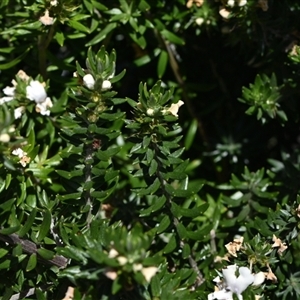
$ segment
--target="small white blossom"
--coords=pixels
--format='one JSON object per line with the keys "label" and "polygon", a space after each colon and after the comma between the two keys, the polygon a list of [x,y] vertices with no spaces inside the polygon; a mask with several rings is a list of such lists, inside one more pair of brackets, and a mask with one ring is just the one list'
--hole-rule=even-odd
{"label": "small white blossom", "polygon": [[239,0],[238,6],[239,5],[241,7],[246,5],[247,4],[247,0]]}
{"label": "small white blossom", "polygon": [[40,17],[39,20],[43,25],[52,25],[54,22],[54,18],[53,18],[49,16],[49,12],[50,11],[46,10],[43,16]]}
{"label": "small white blossom", "polygon": [[167,110],[163,110],[164,115],[165,114],[168,113],[168,112],[172,114],[173,116],[178,117],[178,114],[179,108],[185,103],[181,100],[180,100],[175,104],[174,102]]}
{"label": "small white blossom", "polygon": [[5,143],[9,142],[10,141],[10,137],[9,134],[5,133],[1,133],[3,134],[0,134],[0,142]]}
{"label": "small white blossom", "polygon": [[21,106],[17,108],[14,110],[14,115],[15,119],[19,119],[22,115],[25,110],[25,107],[23,106]]}
{"label": "small white blossom", "polygon": [[104,80],[102,84],[102,90],[107,90],[111,88],[111,86],[112,86],[110,81],[108,80]]}
{"label": "small white blossom", "polygon": [[230,15],[230,11],[227,10],[223,7],[221,7],[219,11],[219,14],[225,19],[229,19]]}
{"label": "small white blossom", "polygon": [[47,97],[44,102],[43,102],[36,104],[36,111],[42,115],[46,115],[48,116],[50,115],[50,111],[51,110],[47,109],[53,107],[53,104],[50,98],[48,97]]}
{"label": "small white blossom", "polygon": [[227,5],[230,7],[234,7],[235,3],[235,0],[228,0]]}
{"label": "small white blossom", "polygon": [[109,251],[108,256],[110,258],[114,258],[118,256],[120,254],[113,248]]}
{"label": "small white blossom", "polygon": [[198,19],[197,17],[195,21],[197,25],[201,26],[204,22],[205,21],[204,18],[200,17]]}
{"label": "small white blossom", "polygon": [[115,280],[118,276],[117,272],[114,269],[110,268],[106,268],[104,271],[104,275],[108,278],[112,280]]}
{"label": "small white blossom", "polygon": [[86,74],[83,78],[83,82],[86,87],[92,90],[94,89],[95,81],[95,80],[91,74]]}
{"label": "small white blossom", "polygon": [[148,108],[146,112],[148,116],[153,116],[154,114],[154,110],[152,108]]}
{"label": "small white blossom", "polygon": [[52,0],[54,1],[50,1],[51,6],[57,6],[58,5],[58,1],[56,0]]}
{"label": "small white blossom", "polygon": [[120,265],[125,265],[128,261],[128,259],[127,258],[123,256],[119,256],[118,258],[117,256],[117,259]]}
{"label": "small white blossom", "polygon": [[145,267],[147,268],[143,268],[141,272],[148,283],[149,281],[150,283],[151,278],[155,275],[158,269],[157,267]]}
{"label": "small white blossom", "polygon": [[15,93],[15,86],[11,87],[8,86],[3,89],[3,93],[6,95],[4,97],[0,98],[0,105],[1,105],[6,102],[12,101],[14,99]]}
{"label": "small white blossom", "polygon": [[18,148],[14,150],[13,149],[12,154],[18,156],[20,158],[21,158],[26,155],[28,154],[21,149],[22,148]]}
{"label": "small white blossom", "polygon": [[47,95],[44,87],[43,84],[38,81],[34,81],[32,80],[28,86],[26,88],[26,97],[31,100],[36,102],[37,103],[41,103],[47,100]]}
{"label": "small white blossom", "polygon": [[[22,80],[26,82],[31,78],[22,70],[19,70],[17,74],[18,77]],[[14,85],[18,84],[16,83],[14,84],[14,82],[12,82]]]}
{"label": "small white blossom", "polygon": [[135,272],[140,271],[143,269],[143,268],[142,264],[133,264],[133,269]]}
{"label": "small white blossom", "polygon": [[[243,300],[242,293],[246,290],[248,286],[252,284],[256,286],[262,284],[265,279],[264,273],[260,272],[254,275],[251,272],[249,268],[245,267],[239,267],[239,268],[235,265],[231,265],[222,270],[223,275],[226,286],[221,290],[215,292],[208,295],[208,300],[218,299],[219,300],[233,300],[233,294],[236,294],[239,300]],[[236,274],[237,269],[240,274],[237,278]]]}
{"label": "small white blossom", "polygon": [[254,275],[254,281],[252,285],[254,286],[258,286],[262,284],[263,283],[265,279],[265,275],[264,272],[260,272]]}

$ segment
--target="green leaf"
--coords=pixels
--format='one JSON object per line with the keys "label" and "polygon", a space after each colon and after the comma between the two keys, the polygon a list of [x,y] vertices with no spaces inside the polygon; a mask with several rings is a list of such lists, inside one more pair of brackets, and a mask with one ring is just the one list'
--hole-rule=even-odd
{"label": "green leaf", "polygon": [[107,34],[108,34],[114,29],[117,27],[117,23],[110,23],[102,30],[101,30],[99,34],[94,37],[91,41],[86,44],[86,46],[89,46],[97,44],[101,41],[106,38]]}
{"label": "green leaf", "polygon": [[149,171],[149,175],[150,177],[156,173],[158,166],[158,165],[157,161],[153,159],[150,164]]}
{"label": "green leaf", "polygon": [[158,78],[162,78],[162,77],[164,74],[167,66],[168,60],[168,55],[167,51],[163,50],[162,50],[159,56],[158,62],[157,69]]}
{"label": "green leaf", "polygon": [[3,248],[0,248],[0,258],[4,257],[9,251]]}
{"label": "green leaf", "polygon": [[183,224],[179,223],[178,223],[176,227],[178,235],[179,235],[180,239],[185,239],[187,236],[187,231]]}
{"label": "green leaf", "polygon": [[238,216],[237,217],[237,221],[239,222],[243,220],[249,215],[250,211],[250,207],[249,205],[245,205],[242,209]]}
{"label": "green leaf", "polygon": [[190,255],[191,251],[189,244],[185,243],[182,249],[182,255],[183,259],[187,259]]}
{"label": "green leaf", "polygon": [[4,228],[0,229],[0,233],[6,235],[8,235],[12,234],[16,232],[20,229],[21,225],[17,225],[19,226],[15,226],[8,228]]}
{"label": "green leaf", "polygon": [[33,253],[29,258],[26,268],[26,272],[28,272],[34,269],[35,269],[37,262],[37,257],[36,253]]}
{"label": "green leaf", "polygon": [[151,281],[150,285],[152,294],[155,297],[160,297],[161,293],[161,288],[160,281],[158,277],[159,276],[154,276]]}
{"label": "green leaf", "polygon": [[163,253],[166,254],[173,252],[177,247],[177,244],[176,239],[174,235],[173,234],[167,244],[163,250]]}
{"label": "green leaf", "polygon": [[185,44],[184,40],[179,37],[173,33],[165,29],[164,28],[161,32],[162,36],[163,36],[169,41],[175,44],[182,45],[183,45]]}
{"label": "green leaf", "polygon": [[126,72],[125,68],[124,70],[117,75],[115,76],[111,79],[110,80],[111,83],[114,83],[119,81],[125,76]]}
{"label": "green leaf", "polygon": [[146,209],[142,210],[141,209],[140,215],[141,217],[149,215],[152,213],[157,211],[161,209],[164,205],[166,201],[166,197],[164,196],[156,198],[155,199],[155,203]]}
{"label": "green leaf", "polygon": [[8,5],[9,1],[10,0],[2,0],[0,6],[0,8],[4,8],[3,7]]}
{"label": "green leaf", "polygon": [[11,68],[16,65],[20,62],[23,61],[23,60],[31,48],[30,46],[29,48],[27,48],[24,52],[23,51],[21,55],[9,62],[8,63],[0,64],[0,70],[5,70]]}
{"label": "green leaf", "polygon": [[47,260],[49,260],[53,259],[55,254],[54,252],[44,248],[41,248],[37,250],[37,253],[43,258]]}
{"label": "green leaf", "polygon": [[55,35],[54,34],[54,38],[62,48],[63,44],[64,46],[65,37],[63,32],[57,31]]}
{"label": "green leaf", "polygon": [[147,188],[143,189],[136,190],[136,194],[137,193],[141,196],[150,195],[152,195],[160,188],[161,184],[159,178],[156,178],[153,183],[149,186]]}
{"label": "green leaf", "polygon": [[63,248],[57,248],[57,252],[61,255],[67,258],[75,259],[76,260],[84,264],[88,263],[87,262],[87,259],[84,251],[81,250],[75,247],[71,246],[66,246]]}
{"label": "green leaf", "polygon": [[198,126],[198,123],[197,119],[193,119],[191,122],[186,135],[185,134],[185,138],[184,145],[186,150],[190,149],[190,148],[192,145],[195,138]]}
{"label": "green leaf", "polygon": [[172,202],[171,206],[171,210],[175,217],[177,217],[177,218],[182,216],[184,217],[195,218],[200,216],[206,211],[209,206],[208,202],[204,204],[199,207],[195,207],[190,209],[186,208],[183,208]]}
{"label": "green leaf", "polygon": [[50,229],[52,217],[50,211],[46,209],[43,214],[43,220],[41,226],[40,226],[37,238],[37,239],[40,243],[45,237],[48,233]]}
{"label": "green leaf", "polygon": [[112,294],[114,295],[118,293],[118,291],[120,291],[122,287],[122,284],[121,284],[118,276],[113,282],[112,289]]}
{"label": "green leaf", "polygon": [[159,234],[163,232],[168,228],[171,223],[170,217],[167,215],[166,214],[160,222],[159,221],[159,226],[157,228],[157,234]]}
{"label": "green leaf", "polygon": [[36,216],[37,208],[33,208],[24,225],[19,231],[18,234],[20,237],[23,237],[31,228],[34,222]]}
{"label": "green leaf", "polygon": [[84,33],[89,33],[90,29],[89,31],[89,28],[88,28],[81,23],[77,21],[70,19],[68,22],[69,26],[79,31],[86,32]]}
{"label": "green leaf", "polygon": [[187,237],[194,240],[199,241],[201,241],[209,239],[209,234],[212,228],[212,226],[213,225],[209,224],[207,225],[206,225],[202,228],[198,230],[194,231],[187,231]]}

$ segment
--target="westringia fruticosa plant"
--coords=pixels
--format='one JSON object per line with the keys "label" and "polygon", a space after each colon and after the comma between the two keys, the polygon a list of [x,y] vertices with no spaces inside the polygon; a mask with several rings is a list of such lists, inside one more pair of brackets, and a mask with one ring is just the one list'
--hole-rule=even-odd
{"label": "westringia fruticosa plant", "polygon": [[298,31],[300,6],[297,1],[239,0],[113,0],[107,1],[83,0],[3,0],[0,4],[0,249],[0,299],[44,299],[159,300],[182,299],[219,300],[300,299],[300,230],[299,74],[300,52]]}

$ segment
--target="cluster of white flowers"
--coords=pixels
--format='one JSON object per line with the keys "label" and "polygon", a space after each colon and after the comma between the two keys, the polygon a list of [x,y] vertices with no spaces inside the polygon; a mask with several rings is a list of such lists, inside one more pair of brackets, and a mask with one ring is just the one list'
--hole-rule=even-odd
{"label": "cluster of white flowers", "polygon": [[12,154],[18,156],[20,160],[20,164],[24,167],[30,162],[30,157],[28,157],[26,152],[25,152],[20,148],[18,148],[14,150],[13,149]]}
{"label": "cluster of white flowers", "polygon": [[231,13],[230,9],[228,9],[228,7],[232,7],[231,8],[237,5],[237,6],[242,7],[246,5],[247,4],[247,0],[227,0],[227,8],[223,6],[221,6],[219,10],[219,14],[225,19],[227,19],[229,18]]}
{"label": "cluster of white flowers", "polygon": [[[83,82],[86,87],[91,90],[93,90],[95,85],[95,81],[94,77],[90,74],[86,74],[83,78]],[[102,89],[103,91],[108,90],[112,87],[111,82],[108,80],[104,80],[102,83]]]}
{"label": "cluster of white flowers", "polygon": [[43,84],[38,81],[31,81],[29,85],[26,88],[26,95],[29,100],[37,102],[36,103],[36,111],[43,115],[45,115],[49,116],[50,112],[49,107],[50,109],[53,105],[51,99],[48,97]]}
{"label": "cluster of white flowers", "polygon": [[227,3],[228,6],[230,7],[234,7],[237,2],[237,5],[241,7],[246,5],[247,4],[247,0],[236,0],[238,1],[234,0],[228,0]]}
{"label": "cluster of white flowers", "polygon": [[[36,111],[42,115],[50,116],[50,112],[49,108],[53,106],[51,99],[48,97],[44,86],[45,84],[35,80],[32,80],[24,71],[20,70],[17,75],[17,76],[27,84],[26,89],[26,96],[30,101],[35,101],[36,105]],[[13,100],[16,99],[16,92],[17,82],[14,80],[12,80],[12,87],[7,86],[3,89],[4,97],[0,98],[0,105]],[[14,111],[14,116],[16,120],[21,117],[25,110],[25,106],[18,106]]]}
{"label": "cluster of white flowers", "polygon": [[[238,267],[235,265],[231,265],[221,271],[224,279],[224,283],[218,276],[214,281],[218,285],[224,287],[208,295],[208,300],[215,300],[213,299],[222,300],[233,300],[233,294],[236,294],[239,300],[243,300],[242,294],[250,285],[255,286],[259,286],[265,281],[265,275],[262,271],[256,274],[252,274],[249,268],[245,267]],[[239,272],[239,276],[237,278],[236,274],[237,270]]]}

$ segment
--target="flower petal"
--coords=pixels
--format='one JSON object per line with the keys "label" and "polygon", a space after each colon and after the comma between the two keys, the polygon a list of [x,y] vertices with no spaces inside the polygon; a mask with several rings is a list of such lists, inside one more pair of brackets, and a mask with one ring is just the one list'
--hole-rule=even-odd
{"label": "flower petal", "polygon": [[26,97],[31,100],[36,102],[37,103],[41,103],[45,101],[47,97],[47,95],[44,87],[42,83],[38,81],[31,81],[29,85],[26,88]]}

